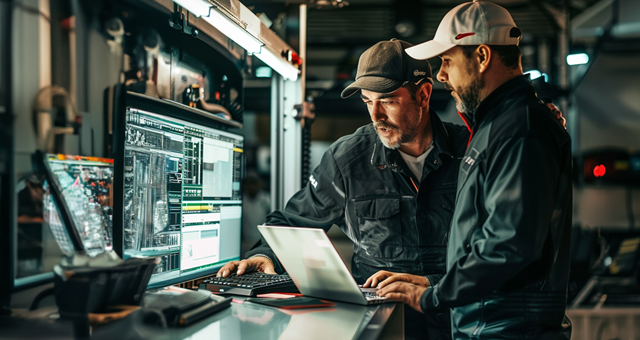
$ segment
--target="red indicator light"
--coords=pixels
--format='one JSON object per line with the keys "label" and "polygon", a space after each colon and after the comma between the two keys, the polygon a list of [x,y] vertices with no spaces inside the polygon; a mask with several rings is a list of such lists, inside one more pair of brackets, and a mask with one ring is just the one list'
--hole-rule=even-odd
{"label": "red indicator light", "polygon": [[593,171],[595,177],[601,177],[605,175],[606,169],[604,165],[599,165],[595,167]]}

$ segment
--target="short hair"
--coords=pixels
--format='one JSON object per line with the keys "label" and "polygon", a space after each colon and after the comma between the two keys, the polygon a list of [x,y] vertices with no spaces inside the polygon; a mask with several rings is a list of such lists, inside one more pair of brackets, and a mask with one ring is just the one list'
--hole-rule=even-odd
{"label": "short hair", "polygon": [[410,82],[405,82],[407,83],[401,86],[401,87],[406,89],[409,93],[412,99],[412,100],[416,101],[417,97],[416,95],[417,93],[421,88],[423,83],[430,82],[427,78],[422,78],[422,79],[417,82],[418,83]]}
{"label": "short hair", "polygon": [[[491,50],[497,55],[502,62],[507,68],[514,69],[519,67],[522,54],[519,46],[515,45],[488,45]],[[464,54],[467,59],[471,58],[476,50],[480,45],[460,45],[462,48]]]}

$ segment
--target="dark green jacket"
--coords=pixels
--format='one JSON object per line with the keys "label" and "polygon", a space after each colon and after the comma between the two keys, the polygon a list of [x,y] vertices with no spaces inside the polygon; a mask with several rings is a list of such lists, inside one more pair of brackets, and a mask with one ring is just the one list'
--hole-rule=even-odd
{"label": "dark green jacket", "polygon": [[498,88],[483,101],[472,117],[467,117],[473,132],[471,141],[460,167],[457,197],[447,254],[447,272],[437,285],[426,290],[421,299],[421,307],[425,313],[451,309],[453,339],[566,339],[562,332],[570,332],[570,324],[564,322],[570,251],[570,233],[572,216],[571,150],[569,136],[546,107],[538,99],[531,84],[526,77],[522,76],[509,81]]}

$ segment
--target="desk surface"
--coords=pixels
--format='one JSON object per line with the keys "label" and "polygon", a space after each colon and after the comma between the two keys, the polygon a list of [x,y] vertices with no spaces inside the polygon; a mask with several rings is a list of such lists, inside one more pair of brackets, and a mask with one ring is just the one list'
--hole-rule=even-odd
{"label": "desk surface", "polygon": [[[310,339],[336,340],[347,339],[378,339],[394,310],[398,304],[390,303],[374,306],[362,306],[346,303],[336,303],[336,307],[292,310],[284,310],[247,302],[232,303],[230,308],[225,309],[188,327],[165,329],[143,323],[143,313],[135,312],[126,318],[95,329],[91,333],[90,339],[126,340],[131,339],[159,339],[226,340],[263,339],[267,340]],[[82,328],[68,321],[51,319],[52,310],[28,313],[23,317],[0,317],[0,339],[11,338],[23,338],[58,339],[81,338]]]}

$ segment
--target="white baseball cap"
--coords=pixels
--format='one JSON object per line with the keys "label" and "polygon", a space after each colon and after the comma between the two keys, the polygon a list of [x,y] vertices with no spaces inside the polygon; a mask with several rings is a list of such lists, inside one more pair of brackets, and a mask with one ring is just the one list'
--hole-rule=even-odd
{"label": "white baseball cap", "polygon": [[408,55],[416,59],[427,59],[437,56],[458,45],[518,45],[522,35],[508,11],[500,6],[490,2],[473,0],[475,1],[459,5],[447,13],[438,26],[434,39],[409,48],[405,50]]}

